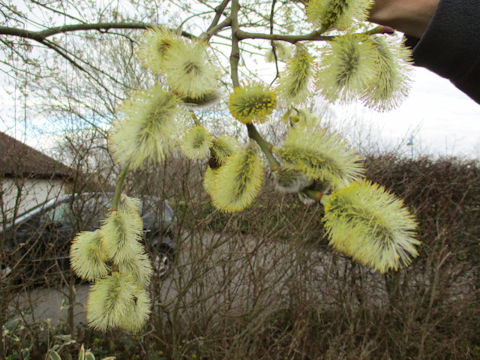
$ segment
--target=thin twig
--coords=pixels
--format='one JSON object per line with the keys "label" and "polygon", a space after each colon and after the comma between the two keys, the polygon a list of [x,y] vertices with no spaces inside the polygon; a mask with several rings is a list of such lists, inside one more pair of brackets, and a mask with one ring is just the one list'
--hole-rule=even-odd
{"label": "thin twig", "polygon": [[76,21],[83,23],[86,23],[81,19],[79,18],[67,13],[53,8],[48,6],[47,5],[35,0],[29,0],[33,3],[48,10],[58,14],[61,15],[65,16]]}
{"label": "thin twig", "polygon": [[206,33],[206,39],[207,41],[211,39],[211,37],[217,34],[218,32],[231,25],[231,22],[232,20],[230,16],[223,21],[222,22],[211,29]]}
{"label": "thin twig", "polygon": [[209,27],[205,33],[207,41],[211,38],[212,35],[216,33],[217,25],[219,22],[221,17],[224,13],[227,6],[230,2],[232,0],[223,0],[223,1],[220,5],[215,8],[215,12],[216,14]]}
{"label": "thin twig", "polygon": [[[279,75],[278,59],[276,46],[274,40],[271,40],[271,45],[274,58],[275,67],[276,69],[276,73],[274,78],[270,84],[270,86],[272,86],[274,82],[275,82]],[[273,35],[274,25],[274,14],[275,10],[276,0],[273,0],[272,2],[270,16],[269,23],[270,21],[270,35]]]}

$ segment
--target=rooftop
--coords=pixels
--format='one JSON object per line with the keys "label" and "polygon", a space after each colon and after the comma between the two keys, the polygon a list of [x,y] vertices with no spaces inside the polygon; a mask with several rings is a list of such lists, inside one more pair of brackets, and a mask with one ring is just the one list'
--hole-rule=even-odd
{"label": "rooftop", "polygon": [[66,178],[70,177],[72,173],[72,169],[48,156],[4,133],[0,132],[0,176],[9,177],[31,177],[43,179],[60,178]]}

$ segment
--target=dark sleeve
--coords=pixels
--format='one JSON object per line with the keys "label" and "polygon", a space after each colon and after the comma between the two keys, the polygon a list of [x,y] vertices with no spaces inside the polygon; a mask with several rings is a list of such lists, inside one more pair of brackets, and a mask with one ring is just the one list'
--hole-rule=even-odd
{"label": "dark sleeve", "polygon": [[480,104],[480,0],[441,0],[432,20],[423,36],[420,40],[412,38],[407,38],[407,44],[413,47],[414,64],[424,67],[450,80],[453,84]]}

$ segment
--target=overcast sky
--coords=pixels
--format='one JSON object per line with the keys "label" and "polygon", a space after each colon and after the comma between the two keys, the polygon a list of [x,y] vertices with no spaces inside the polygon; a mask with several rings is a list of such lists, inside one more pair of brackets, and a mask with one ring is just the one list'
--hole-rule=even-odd
{"label": "overcast sky", "polygon": [[403,137],[414,134],[413,142],[418,151],[441,155],[450,155],[474,157],[480,158],[480,106],[460,91],[448,81],[427,70],[420,68],[415,68],[414,83],[409,96],[400,108],[386,113],[380,113],[364,110],[364,116],[378,131],[383,141],[398,141]]}

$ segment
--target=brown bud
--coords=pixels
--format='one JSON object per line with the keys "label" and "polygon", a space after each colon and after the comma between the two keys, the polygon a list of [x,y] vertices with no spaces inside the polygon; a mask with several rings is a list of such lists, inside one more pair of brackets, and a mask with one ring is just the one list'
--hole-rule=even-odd
{"label": "brown bud", "polygon": [[208,163],[211,169],[215,169],[214,170],[219,168],[220,166],[220,165],[217,160],[216,158],[212,157],[210,157]]}

